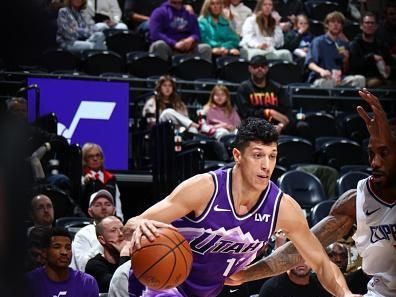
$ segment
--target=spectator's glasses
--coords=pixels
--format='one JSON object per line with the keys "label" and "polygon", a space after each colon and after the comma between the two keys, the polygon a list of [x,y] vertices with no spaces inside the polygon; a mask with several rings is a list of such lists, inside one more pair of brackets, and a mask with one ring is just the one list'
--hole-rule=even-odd
{"label": "spectator's glasses", "polygon": [[101,159],[102,157],[100,153],[96,153],[98,154],[89,154],[87,155],[87,159],[92,159],[96,158],[97,159]]}
{"label": "spectator's glasses", "polygon": [[265,68],[268,66],[265,64],[254,64],[256,65],[252,65],[250,66],[254,69],[257,69],[261,67],[261,68]]}

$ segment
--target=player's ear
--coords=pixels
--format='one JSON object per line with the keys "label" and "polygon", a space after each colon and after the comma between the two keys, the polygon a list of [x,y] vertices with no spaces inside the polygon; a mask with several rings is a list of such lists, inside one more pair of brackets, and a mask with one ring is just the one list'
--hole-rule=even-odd
{"label": "player's ear", "polygon": [[234,160],[236,164],[239,164],[241,156],[241,150],[240,152],[237,148],[233,148],[232,153]]}

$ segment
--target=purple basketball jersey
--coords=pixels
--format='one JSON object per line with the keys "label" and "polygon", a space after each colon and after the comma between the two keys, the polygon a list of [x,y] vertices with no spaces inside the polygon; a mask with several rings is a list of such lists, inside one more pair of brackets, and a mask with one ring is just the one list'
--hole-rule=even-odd
{"label": "purple basketball jersey", "polygon": [[237,215],[234,207],[232,195],[232,169],[211,172],[215,185],[215,192],[203,214],[197,218],[185,217],[173,223],[190,243],[194,258],[192,270],[186,282],[181,285],[182,290],[188,297],[197,296],[202,297],[215,296],[221,292],[225,279],[250,263],[254,260],[258,252],[274,231],[282,192],[270,181],[269,185],[263,192],[256,205],[246,214],[242,216]]}
{"label": "purple basketball jersey", "polygon": [[207,297],[217,296],[222,290],[226,278],[249,264],[255,259],[257,254],[274,231],[282,193],[272,181],[262,193],[256,205],[246,214],[242,216],[237,215],[234,207],[232,195],[232,169],[211,172],[215,186],[215,191],[202,215],[198,217],[184,217],[172,223],[186,239],[190,244],[193,254],[193,264],[191,272],[185,282],[176,289],[157,291],[147,289],[142,292],[135,278],[130,276],[129,283],[129,290],[130,296],[142,296],[147,297],[158,296],[161,292],[164,296]]}

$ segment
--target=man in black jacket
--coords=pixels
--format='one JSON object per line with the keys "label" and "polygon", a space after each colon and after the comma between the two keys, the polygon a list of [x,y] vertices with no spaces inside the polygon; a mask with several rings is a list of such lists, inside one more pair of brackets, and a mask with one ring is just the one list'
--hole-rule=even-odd
{"label": "man in black jacket", "polygon": [[250,62],[249,69],[251,76],[249,80],[242,82],[237,91],[236,103],[240,117],[243,119],[249,117],[253,117],[264,118],[276,125],[278,132],[281,132],[285,129],[289,129],[289,125],[292,120],[292,112],[288,100],[281,91],[281,89],[271,81],[267,79],[267,74],[269,69],[267,59],[261,55],[257,55],[252,58]]}

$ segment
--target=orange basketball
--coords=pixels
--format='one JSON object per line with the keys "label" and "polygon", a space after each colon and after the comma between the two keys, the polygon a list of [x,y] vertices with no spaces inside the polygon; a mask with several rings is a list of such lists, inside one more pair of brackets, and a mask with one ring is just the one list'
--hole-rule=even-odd
{"label": "orange basketball", "polygon": [[192,266],[192,252],[189,244],[179,232],[168,228],[159,228],[160,235],[152,243],[145,237],[142,238],[142,246],[139,250],[135,250],[131,257],[131,263],[134,275],[141,283],[152,289],[167,289],[175,287],[183,283],[189,274]]}

